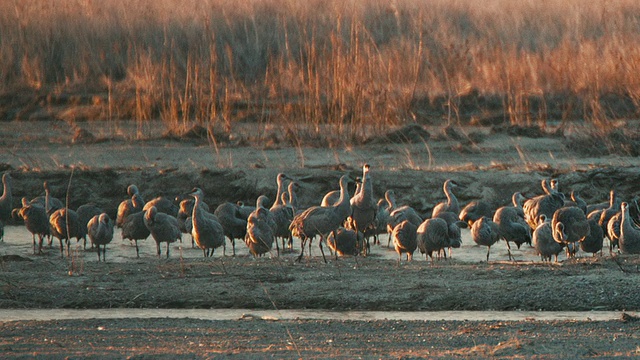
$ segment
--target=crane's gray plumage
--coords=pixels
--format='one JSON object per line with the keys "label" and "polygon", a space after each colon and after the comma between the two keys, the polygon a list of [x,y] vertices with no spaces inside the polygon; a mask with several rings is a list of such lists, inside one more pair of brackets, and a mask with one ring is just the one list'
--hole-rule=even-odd
{"label": "crane's gray plumage", "polygon": [[605,209],[600,212],[600,217],[598,221],[599,225],[602,227],[603,231],[606,231],[609,220],[617,213],[620,212],[620,203],[618,202],[618,198],[616,193],[613,189],[610,192],[609,206]]}
{"label": "crane's gray plumage", "polygon": [[[186,226],[186,220],[192,216],[193,208],[195,203],[195,199],[188,195],[190,197],[181,199],[177,198],[179,204],[178,207],[178,214],[176,218],[178,219],[182,232],[190,234],[190,231],[187,231]],[[210,213],[210,208],[203,198],[200,205],[203,210]]]}
{"label": "crane's gray plumage", "polygon": [[591,253],[595,256],[599,252],[601,252],[603,247],[604,233],[602,228],[599,224],[597,220],[593,218],[587,218],[589,225],[590,230],[588,235],[580,243],[580,249],[585,252]]}
{"label": "crane's gray plumage", "polygon": [[4,222],[8,221],[11,217],[13,208],[12,183],[12,178],[8,172],[5,172],[2,177],[3,188],[3,192],[0,198],[0,222]]}
{"label": "crane's gray plumage", "polygon": [[304,252],[304,245],[308,239],[311,247],[312,240],[316,235],[320,236],[319,246],[325,262],[326,260],[322,246],[322,241],[325,240],[328,234],[338,229],[349,215],[351,211],[350,200],[349,194],[347,190],[347,184],[350,178],[345,174],[339,179],[341,197],[337,204],[328,207],[314,206],[295,216],[291,224],[290,229],[293,235],[301,239],[301,253],[296,261],[302,260]]}
{"label": "crane's gray plumage", "polygon": [[565,201],[565,206],[571,206],[571,205],[575,206],[579,208],[586,214],[587,214],[587,204],[585,200],[580,197],[578,193],[574,190],[572,190],[570,194],[570,197],[572,201],[572,205],[571,203],[570,205],[568,201]]}
{"label": "crane's gray plumage", "polygon": [[235,257],[235,239],[244,240],[247,230],[248,216],[244,217],[240,210],[240,205],[228,202],[224,202],[217,207],[214,212],[223,228],[224,234],[229,240],[232,245],[233,254]]}
{"label": "crane's gray plumage", "polygon": [[178,215],[179,207],[172,200],[168,198],[163,196],[159,196],[151,200],[144,205],[143,210],[145,212],[152,207],[156,207],[158,212],[163,213],[170,215],[176,219]]}
{"label": "crane's gray plumage", "polygon": [[414,253],[417,247],[417,231],[418,227],[409,221],[405,220],[395,226],[390,236],[391,237],[396,251],[399,257],[399,261],[401,261],[403,252],[407,254],[407,261],[411,261]]}
{"label": "crane's gray plumage", "polygon": [[51,195],[50,189],[48,181],[44,181],[43,186],[45,191],[45,195],[34,198],[30,201],[30,204],[38,204],[44,207],[48,215],[50,215],[57,210],[65,207],[62,201],[52,196]]}
{"label": "crane's gray plumage", "polygon": [[563,245],[555,241],[552,234],[551,220],[542,213],[538,222],[539,223],[538,227],[534,230],[532,238],[534,248],[541,257],[542,261],[551,261],[552,256],[555,257],[555,262],[558,262],[558,255],[563,249]]}
{"label": "crane's gray plumage", "polygon": [[[373,196],[373,183],[371,179],[371,166],[365,163],[362,167],[362,184],[360,187],[361,190],[354,195],[350,200],[351,206],[351,221],[349,221],[350,227],[357,232],[365,233],[371,227],[375,225],[376,214],[378,209],[376,202]],[[370,250],[368,237],[365,237],[366,244],[362,248],[364,255],[368,254]]]}
{"label": "crane's gray plumage", "polygon": [[67,247],[67,255],[70,256],[70,239],[75,237],[78,241],[82,238],[86,238],[86,227],[80,225],[78,214],[73,210],[65,208],[61,208],[53,212],[49,217],[49,222],[52,235],[60,240],[60,245],[61,255],[64,256],[64,250],[63,239],[66,243]]}
{"label": "crane's gray plumage", "polygon": [[245,238],[245,242],[251,254],[255,257],[261,256],[270,251],[275,240],[273,229],[269,222],[269,210],[263,207],[257,207],[255,211],[248,218]]}
{"label": "crane's gray plumage", "polygon": [[[98,215],[98,216],[104,212],[101,208],[92,203],[88,203],[90,204],[85,204],[80,206],[76,211],[79,221],[79,225],[83,227],[82,231],[86,234],[88,234],[88,223],[94,216]],[[83,248],[86,249],[86,235],[84,238]],[[108,221],[111,221],[110,217]]]}
{"label": "crane's gray plumage", "polygon": [[192,212],[192,228],[191,233],[196,244],[201,250],[202,248],[205,257],[213,256],[215,249],[225,245],[225,238],[223,226],[219,222],[214,216],[207,216],[207,214],[201,206],[203,194],[202,189],[196,188],[190,195],[194,197],[195,201]]}
{"label": "crane's gray plumage", "polygon": [[428,219],[421,223],[417,230],[417,248],[420,250],[421,254],[425,254],[430,257],[433,264],[433,252],[439,253],[440,251],[449,246],[450,241],[449,238],[449,228],[446,221],[440,218],[431,218],[433,219]]}
{"label": "crane's gray plumage", "polygon": [[572,251],[578,250],[577,248],[569,247],[569,244],[581,241],[590,233],[590,227],[586,216],[582,210],[576,207],[563,207],[555,212],[552,219],[552,233],[555,241],[563,245],[568,247],[568,257],[572,257]]}
{"label": "crane's gray plumage", "polygon": [[510,260],[514,260],[511,253],[510,242],[515,243],[518,249],[525,243],[531,244],[532,239],[530,227],[524,218],[524,212],[520,204],[524,198],[519,192],[513,193],[512,200],[513,206],[504,206],[496,210],[493,220],[498,226],[500,237],[506,241]]}
{"label": "crane's gray plumage", "polygon": [[139,212],[143,211],[145,204],[143,197],[139,193],[139,191],[136,185],[129,185],[127,189],[127,193],[130,197],[130,198],[121,202],[118,207],[116,221],[116,227],[122,227],[125,220],[129,215]]}
{"label": "crane's gray plumage", "polygon": [[135,241],[136,254],[139,259],[139,251],[138,240],[145,240],[149,237],[150,233],[149,228],[145,225],[144,218],[146,213],[142,211],[128,215],[126,219],[122,223],[122,239],[127,239]]}
{"label": "crane's gray plumage", "polygon": [[448,178],[443,185],[443,190],[447,198],[447,202],[442,202],[438,204],[433,208],[431,217],[435,218],[439,212],[449,211],[458,214],[460,211],[459,203],[456,196],[453,193],[452,189],[456,188],[458,185],[456,182]]}
{"label": "crane's gray plumage", "polygon": [[153,207],[147,209],[144,213],[144,224],[149,230],[157,245],[157,255],[161,256],[161,250],[160,245],[163,241],[167,243],[166,257],[169,258],[170,248],[170,243],[181,240],[181,233],[177,219],[174,217],[165,213],[158,212],[157,208]]}
{"label": "crane's gray plumage", "polygon": [[[275,238],[282,238],[282,248],[285,249],[285,239],[286,239],[290,249],[292,246],[292,235],[289,229],[291,223],[295,215],[295,210],[293,206],[290,202],[290,193],[284,191],[282,183],[285,175],[283,174],[278,174],[278,192],[280,195],[280,201],[274,203],[269,210],[272,218],[276,224],[276,228],[274,234]],[[292,181],[289,185],[294,183]]]}
{"label": "crane's gray plumage", "polygon": [[114,224],[106,213],[100,213],[102,214],[93,216],[89,221],[87,225],[89,237],[92,243],[97,247],[98,259],[100,262],[100,254],[101,250],[100,247],[102,244],[102,260],[106,263],[106,245],[112,241],[114,232]]}
{"label": "crane's gray plumage", "polygon": [[621,220],[620,231],[619,246],[621,253],[626,254],[640,254],[640,230],[633,222],[630,217],[628,204],[624,201],[621,205],[622,218]]}
{"label": "crane's gray plumage", "polygon": [[459,219],[464,222],[471,226],[472,226],[474,222],[484,217],[493,218],[493,210],[491,206],[488,202],[481,200],[469,202],[460,212],[459,215]]}
{"label": "crane's gray plumage", "polygon": [[495,244],[500,238],[500,234],[498,224],[491,220],[489,217],[484,216],[479,219],[472,224],[471,228],[471,232],[472,238],[475,243],[479,245],[488,247],[486,258],[487,263],[489,261],[490,251],[491,246]]}
{"label": "crane's gray plumage", "polygon": [[32,233],[33,249],[34,255],[36,252],[36,236],[38,236],[38,253],[42,253],[42,247],[44,236],[50,236],[51,234],[49,219],[44,207],[37,204],[29,204],[26,198],[22,198],[22,207],[18,212],[19,218],[23,219],[26,227],[29,232]]}
{"label": "crane's gray plumage", "polygon": [[533,198],[526,200],[523,205],[523,209],[525,216],[525,220],[532,230],[536,228],[541,214],[544,214],[547,218],[551,219],[556,211],[564,206],[564,195],[546,186],[547,183],[544,179],[542,182],[544,190],[546,194],[537,196]]}
{"label": "crane's gray plumage", "polygon": [[[448,211],[444,211],[437,214],[436,218],[441,218],[447,222],[449,238],[449,243],[447,247],[449,250],[449,257],[453,256],[452,255],[452,248],[460,248],[462,244],[461,232],[461,228],[468,228],[468,224],[460,220],[459,219],[458,214]],[[444,254],[445,259],[447,254]]]}
{"label": "crane's gray plumage", "polygon": [[342,256],[349,255],[354,256],[358,254],[358,244],[362,243],[363,239],[363,233],[356,233],[354,230],[345,228],[341,226],[337,230],[330,233],[327,238],[327,245],[334,253],[337,259],[338,255]]}

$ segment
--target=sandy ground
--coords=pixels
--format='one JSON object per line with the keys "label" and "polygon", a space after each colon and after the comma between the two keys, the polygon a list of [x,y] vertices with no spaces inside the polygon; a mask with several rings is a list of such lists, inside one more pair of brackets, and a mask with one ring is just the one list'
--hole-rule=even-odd
{"label": "sandy ground", "polygon": [[[237,243],[237,257],[223,256],[217,251],[215,257],[203,260],[201,251],[190,248],[190,238],[172,245],[170,259],[156,258],[154,240],[141,241],[141,258],[135,258],[135,249],[118,235],[108,247],[106,263],[98,263],[96,253],[75,244],[72,256],[61,258],[58,248],[46,249],[44,255],[32,255],[30,234],[18,222],[6,226],[6,238],[0,245],[0,306],[5,309],[112,308],[214,309],[219,308],[432,311],[478,310],[637,311],[640,307],[638,257],[608,254],[593,258],[582,253],[575,261],[562,258],[559,264],[542,264],[528,246],[514,251],[517,261],[509,262],[503,242],[492,248],[490,263],[485,262],[486,249],[474,245],[463,228],[463,248],[454,250],[453,259],[431,263],[419,256],[412,262],[398,264],[396,254],[385,246],[373,246],[372,256],[323,261],[315,244],[312,256],[295,263],[300,244],[296,239],[293,250],[258,259],[248,257],[245,244]],[[0,164],[13,172],[15,198],[41,196],[43,180],[49,180],[57,197],[64,198],[68,187],[70,208],[91,200],[113,214],[129,183],[137,183],[146,197],[181,194],[198,185],[204,188],[209,204],[240,200],[251,203],[261,193],[274,194],[276,172],[284,171],[301,182],[301,200],[306,206],[315,205],[326,191],[336,188],[339,175],[346,172],[357,175],[364,161],[372,164],[376,196],[393,187],[401,200],[426,213],[443,197],[441,183],[452,176],[464,185],[458,196],[463,203],[481,197],[497,205],[506,204],[513,191],[520,190],[531,196],[540,192],[539,180],[550,175],[559,178],[564,192],[575,188],[590,202],[603,201],[613,186],[627,199],[640,191],[635,181],[638,158],[614,156],[590,158],[569,152],[558,137],[535,139],[496,134],[477,145],[461,149],[456,141],[441,139],[418,144],[383,144],[345,148],[229,147],[215,148],[205,141],[150,140],[133,142],[113,135],[116,129],[91,124],[91,131],[109,140],[90,144],[72,144],[72,134],[44,121],[34,130],[34,124],[6,123],[0,129]],[[554,358],[638,356],[638,325],[633,317],[613,321],[519,321],[451,322],[300,320],[267,321],[256,319],[213,321],[190,319],[103,319],[1,322],[0,345],[4,357],[147,357],[334,358],[493,357]]]}

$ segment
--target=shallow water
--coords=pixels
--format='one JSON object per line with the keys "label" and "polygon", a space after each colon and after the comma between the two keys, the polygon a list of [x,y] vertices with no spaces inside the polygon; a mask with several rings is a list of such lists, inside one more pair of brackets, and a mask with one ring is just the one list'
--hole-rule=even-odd
{"label": "shallow water", "polygon": [[[317,310],[260,310],[238,309],[100,309],[81,310],[61,309],[42,309],[20,310],[12,309],[8,310],[0,310],[0,321],[45,321],[78,319],[163,318],[185,318],[207,320],[231,320],[252,319],[272,321],[283,320],[330,320],[371,321],[380,320],[403,321],[550,321],[607,321],[621,319],[622,312],[613,311],[553,312],[518,311],[450,311],[428,312],[366,311],[354,311],[340,312]],[[633,316],[638,316],[636,312],[626,312]]]}
{"label": "shallow water", "polygon": [[[55,238],[51,248],[45,243],[43,250],[46,255],[33,255],[32,236],[24,226],[6,226],[4,242],[0,242],[0,255],[17,255],[29,257],[42,256],[53,258],[60,255],[59,241]],[[453,250],[452,256],[456,261],[469,262],[486,262],[487,247],[478,246],[472,241],[469,229],[461,229],[463,244],[461,248]],[[107,262],[118,263],[136,260],[135,246],[128,240],[122,240],[120,229],[116,229],[113,241],[108,245],[106,254]],[[202,250],[191,248],[191,236],[183,234],[183,243],[178,242],[170,244],[170,257],[196,258],[203,256]],[[393,249],[393,245],[387,249],[388,235],[382,235],[380,241],[382,245],[372,245],[372,257],[376,258],[397,260],[398,256]],[[512,246],[511,252],[517,261],[541,261],[533,248],[525,244],[519,249]],[[87,244],[87,250],[83,250],[82,243],[72,240],[71,245],[74,255],[83,256],[83,261],[99,261],[96,252],[90,248],[90,243]],[[504,241],[500,241],[491,247],[490,261],[508,261],[508,250]],[[155,241],[150,237],[148,239],[139,241],[140,257],[157,257]],[[298,255],[300,251],[300,239],[294,239],[293,251],[281,252],[281,256],[288,257],[293,257]],[[241,241],[235,241],[236,256],[250,256],[246,245]],[[313,242],[312,251],[312,256],[321,256],[317,239]],[[425,261],[425,257],[417,250],[414,254],[414,261]],[[232,251],[231,244],[227,240],[226,245],[226,256],[231,255]],[[162,257],[166,256],[166,242],[161,245]],[[220,248],[215,251],[214,257],[222,256],[223,252]],[[329,249],[324,245],[325,256],[329,257]],[[581,253],[577,256],[592,256],[589,254]],[[560,262],[565,258],[563,252],[560,256]],[[276,257],[276,251],[272,250],[271,255]],[[308,246],[304,251],[307,255]],[[407,259],[405,254],[402,259]]]}

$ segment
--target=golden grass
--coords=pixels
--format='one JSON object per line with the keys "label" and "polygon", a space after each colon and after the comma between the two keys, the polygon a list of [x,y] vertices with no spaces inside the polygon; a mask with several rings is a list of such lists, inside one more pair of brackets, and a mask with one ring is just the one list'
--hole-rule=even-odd
{"label": "golden grass", "polygon": [[[475,1],[453,0],[418,1],[356,0],[252,0],[248,1],[202,0],[17,0],[0,2],[0,92],[26,88],[48,93],[80,91],[105,93],[102,116],[110,119],[134,119],[140,122],[138,137],[144,137],[144,121],[161,119],[169,129],[188,129],[195,123],[229,129],[238,121],[254,121],[259,129],[269,124],[282,125],[297,137],[308,136],[300,128],[312,129],[311,142],[317,134],[328,138],[323,126],[329,124],[335,137],[347,142],[358,141],[389,126],[414,121],[457,122],[474,118],[502,116],[513,124],[528,125],[554,120],[585,119],[602,128],[612,118],[635,115],[640,95],[640,3],[632,0],[602,1],[562,0],[534,1],[488,0]],[[304,137],[291,139],[296,146],[305,142]]]}

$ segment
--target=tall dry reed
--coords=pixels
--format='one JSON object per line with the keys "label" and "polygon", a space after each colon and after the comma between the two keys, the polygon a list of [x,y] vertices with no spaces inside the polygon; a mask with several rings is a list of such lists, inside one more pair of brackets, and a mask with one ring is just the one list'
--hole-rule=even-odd
{"label": "tall dry reed", "polygon": [[454,122],[476,118],[501,116],[515,125],[556,120],[584,119],[602,127],[610,118],[627,116],[634,111],[620,111],[621,104],[640,105],[640,2],[628,0],[606,1],[561,0],[533,1],[490,0],[470,1],[459,0],[401,1],[375,0],[252,0],[248,1],[202,0],[11,0],[0,2],[0,88],[3,93],[25,88],[48,93],[79,91],[108,93],[108,118],[137,120],[140,124],[138,136],[144,136],[144,123],[160,118],[168,129],[184,129],[196,123],[209,127],[232,128],[236,121],[254,121],[258,127],[284,126],[294,144],[327,138],[329,132],[344,141],[359,140],[393,125],[413,121]]}

